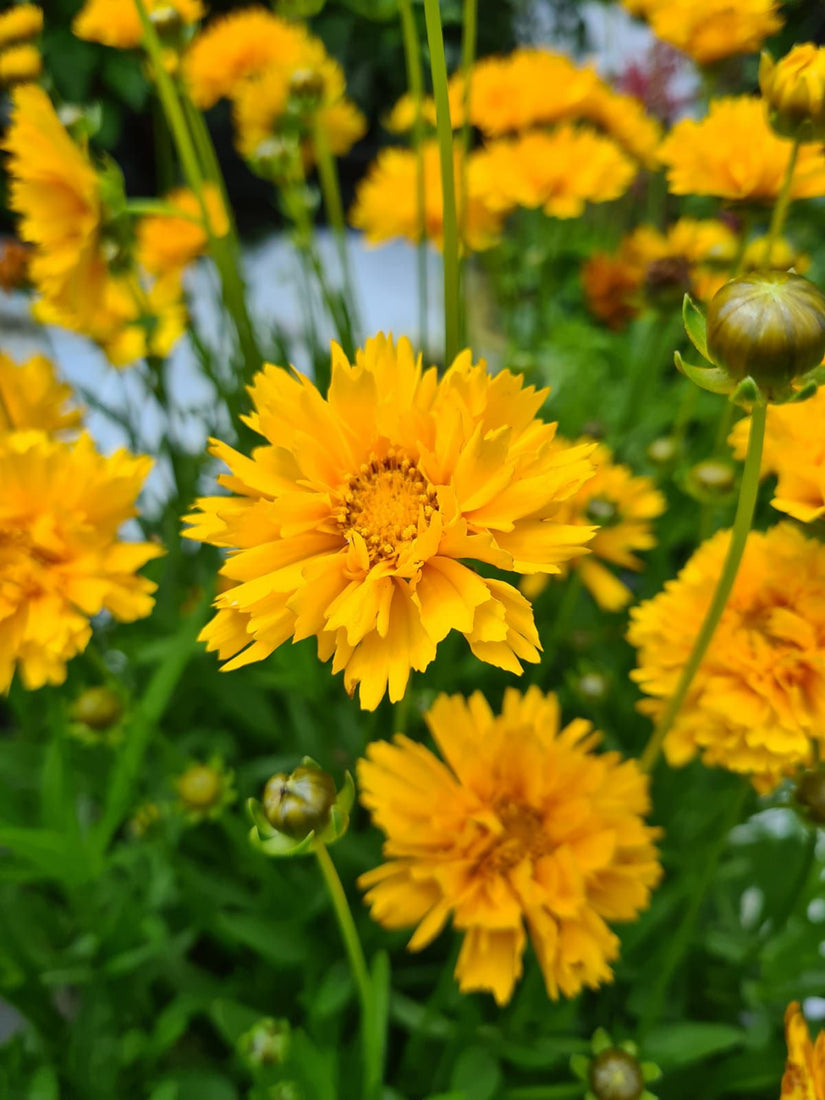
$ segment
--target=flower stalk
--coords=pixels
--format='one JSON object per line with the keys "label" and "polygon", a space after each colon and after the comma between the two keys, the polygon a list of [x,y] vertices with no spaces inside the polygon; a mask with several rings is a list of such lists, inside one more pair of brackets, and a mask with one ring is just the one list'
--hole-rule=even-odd
{"label": "flower stalk", "polygon": [[424,349],[428,342],[428,294],[426,216],[426,188],[423,150],[424,130],[423,107],[423,73],[417,24],[412,9],[411,0],[399,0],[399,6],[407,79],[415,109],[412,134],[416,160],[416,199],[418,218],[417,271],[419,319],[419,345]]}
{"label": "flower stalk", "polygon": [[801,144],[800,138],[796,137],[793,142],[785,174],[778,197],[773,209],[765,245],[765,249],[762,262],[764,268],[770,268],[771,259],[773,248],[781,234],[790,204],[790,193],[797,160]]}

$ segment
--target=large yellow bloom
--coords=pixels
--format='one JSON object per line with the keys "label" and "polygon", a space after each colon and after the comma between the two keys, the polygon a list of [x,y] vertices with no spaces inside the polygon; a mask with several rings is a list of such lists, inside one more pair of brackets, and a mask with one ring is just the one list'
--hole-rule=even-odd
{"label": "large yellow bloom", "polygon": [[560,218],[580,217],[587,202],[604,202],[619,198],[627,189],[637,174],[637,166],[608,138],[568,125],[563,125],[550,133],[533,131],[513,139],[500,139],[490,143],[477,156],[474,178],[479,194],[491,209],[505,213],[518,207],[541,208],[549,216]]}
{"label": "large yellow bloom", "polygon": [[785,1012],[785,1031],[788,1055],[781,1084],[781,1100],[825,1100],[825,1031],[820,1031],[813,1044],[798,1002],[791,1002]]}
{"label": "large yellow bloom", "polygon": [[97,309],[107,271],[100,249],[99,237],[103,212],[99,178],[88,158],[74,142],[60,122],[46,93],[37,85],[24,85],[14,91],[12,120],[2,147],[8,152],[7,167],[10,178],[9,205],[20,216],[19,231],[21,238],[36,247],[30,263],[30,275],[33,282],[44,295],[89,322]]}
{"label": "large yellow bloom", "polygon": [[[181,213],[180,217],[163,214],[144,217],[137,223],[137,260],[147,272],[158,275],[182,270],[208,249],[208,238],[202,219],[202,208],[195,193],[187,188],[179,188],[165,197],[165,203]],[[228,219],[220,193],[215,185],[206,183],[203,190],[203,198],[213,235],[220,238],[229,231]]]}
{"label": "large yellow bloom", "polygon": [[[101,43],[107,46],[123,49],[137,48],[141,44],[143,37],[142,25],[134,0],[87,0],[73,21],[72,28],[74,34],[80,38]],[[143,0],[150,20],[168,20],[173,17],[180,23],[187,26],[195,24],[205,16],[206,10],[201,0]]]}
{"label": "large yellow bloom", "polygon": [[[825,388],[820,388],[810,400],[798,404],[772,405],[768,407],[765,439],[762,461],[762,475],[775,474],[778,479],[772,505],[777,509],[804,523],[812,522],[825,516]],[[729,441],[737,457],[743,460],[746,452],[750,419],[746,416],[736,424],[730,436]]]}
{"label": "large yellow bloom", "polygon": [[528,931],[551,998],[576,995],[583,987],[594,988],[612,979],[610,964],[619,954],[619,941],[606,922],[633,920],[646,905],[661,873],[654,841],[658,833],[642,820],[649,810],[648,781],[634,761],[622,761],[618,753],[595,754],[601,735],[580,718],[561,728],[558,701],[533,686],[523,696],[513,689],[506,690],[501,716],[495,716],[479,691],[469,698],[440,696],[425,717],[444,762],[423,746],[397,734],[395,743],[373,742],[357,768],[362,801],[387,837],[383,850],[388,862],[360,877],[373,918],[390,929],[418,926],[408,946],[417,951],[431,942],[449,920],[465,934],[455,973],[463,992],[490,991],[500,1005],[508,1002],[521,972]]}
{"label": "large yellow bloom", "polygon": [[0,15],[0,47],[5,47],[11,44],[22,42],[37,37],[43,29],[43,10],[36,4],[24,3],[13,7]]}
{"label": "large yellow bloom", "polygon": [[[384,148],[356,190],[355,201],[349,215],[351,224],[363,231],[369,244],[380,244],[398,237],[418,243],[420,236],[417,183],[418,176],[417,157],[414,151],[395,148]],[[465,247],[473,251],[480,251],[491,247],[497,242],[501,227],[501,214],[490,207],[482,188],[478,174],[479,154],[470,153],[467,166],[467,210],[462,215],[461,190],[457,183],[459,214],[459,225],[463,226]],[[424,236],[441,248],[443,243],[443,206],[438,145],[433,140],[423,143],[425,194]],[[460,156],[456,153],[456,180],[460,180]]]}
{"label": "large yellow bloom", "polygon": [[[751,533],[729,603],[663,749],[670,763],[679,766],[700,753],[706,764],[749,775],[759,791],[769,791],[786,775],[815,758],[814,745],[825,741],[825,546],[800,534],[791,524],[781,524],[766,533]],[[730,533],[722,530],[700,547],[682,571],[659,595],[631,610],[630,642],[638,648],[638,668],[631,675],[652,698],[639,705],[644,712],[656,717],[672,694],[709,605],[728,548]]]}
{"label": "large yellow bloom", "polygon": [[557,523],[558,508],[592,472],[587,447],[560,449],[554,445],[555,426],[534,419],[547,393],[524,386],[521,377],[505,371],[493,378],[464,351],[439,382],[435,368],[424,371],[406,338],[396,344],[382,335],[369,340],[352,365],[333,344],[331,387],[326,401],[310,381],[269,365],[251,389],[255,410],[248,423],[268,441],[249,459],[217,441],[212,450],[233,472],[220,480],[234,495],[199,500],[188,536],[233,550],[220,572],[238,584],[217,598],[218,613],[201,636],[231,669],[264,658],[285,641],[317,635],[320,659],[334,657],[333,672],[342,671],[350,695],[360,683],[361,706],[374,710],[387,690],[392,701],[402,698],[411,669],[424,670],[434,658],[437,645],[452,629],[464,634],[477,658],[518,673],[522,660],[537,662],[539,642],[529,603],[508,583],[481,577],[460,561],[469,558],[520,573],[558,573],[564,561],[584,551],[593,529]]}
{"label": "large yellow bloom", "polygon": [[62,683],[66,674],[66,662],[84,649],[91,635],[90,618],[105,609],[120,621],[128,622],[150,614],[155,585],[135,571],[163,551],[152,543],[124,543],[117,538],[119,526],[135,514],[135,500],[152,460],[120,451],[108,458],[98,455],[88,435],[71,444],[48,439],[42,432],[13,432],[4,438],[0,447],[0,691],[7,691],[17,667],[25,687],[33,690],[47,683]]}
{"label": "large yellow bloom", "polygon": [[757,51],[766,38],[781,29],[783,22],[778,12],[779,4],[776,0],[650,0],[642,5],[632,0],[624,5],[647,19],[653,31],[659,38],[685,53],[700,65],[708,65],[727,57]]}
{"label": "large yellow bloom", "polygon": [[[768,125],[764,103],[759,97],[724,97],[711,102],[708,116],[698,121],[687,119],[677,123],[659,149],[660,160],[667,167],[669,188],[673,194],[713,195],[731,201],[769,204],[775,202],[779,194],[791,154],[792,143],[777,136]],[[819,146],[803,145],[800,149],[791,184],[790,197],[796,199],[825,195],[825,156]]]}
{"label": "large yellow bloom", "polygon": [[9,356],[0,351],[0,439],[9,431],[39,430],[47,434],[65,433],[79,426],[82,414],[79,409],[71,407],[72,391],[69,385],[58,381],[53,364],[44,355],[35,355],[20,365]]}

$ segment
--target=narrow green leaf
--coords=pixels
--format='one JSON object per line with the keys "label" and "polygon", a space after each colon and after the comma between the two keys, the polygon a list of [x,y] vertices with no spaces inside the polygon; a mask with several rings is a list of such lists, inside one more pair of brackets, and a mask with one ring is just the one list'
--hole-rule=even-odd
{"label": "narrow green leaf", "polygon": [[703,311],[687,293],[683,300],[682,315],[686,332],[694,346],[704,358],[710,362],[707,345],[707,331],[706,318]]}
{"label": "narrow green leaf", "polygon": [[677,350],[674,354],[674,361],[677,369],[696,385],[703,389],[716,394],[730,394],[735,385],[728,374],[719,367],[703,367],[690,364],[683,360],[680,354]]}

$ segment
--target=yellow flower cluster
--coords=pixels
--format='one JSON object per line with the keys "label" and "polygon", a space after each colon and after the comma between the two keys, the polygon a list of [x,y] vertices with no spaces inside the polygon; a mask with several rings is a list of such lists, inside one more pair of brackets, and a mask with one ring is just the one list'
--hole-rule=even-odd
{"label": "yellow flower cluster", "polygon": [[612,980],[611,963],[618,957],[619,941],[607,922],[633,920],[645,906],[662,873],[654,844],[658,831],[643,822],[649,810],[648,781],[634,761],[622,761],[618,753],[595,753],[601,735],[579,718],[562,727],[557,699],[533,687],[524,695],[508,688],[500,716],[494,715],[482,695],[439,697],[425,717],[443,761],[425,747],[399,734],[392,743],[374,742],[357,768],[362,801],[385,836],[385,863],[360,877],[373,918],[392,930],[418,925],[408,945],[412,951],[426,947],[450,920],[464,936],[455,971],[462,992],[489,991],[500,1005],[507,1002],[522,971],[522,959],[529,935],[550,997],[569,996]]}
{"label": "yellow flower cluster", "polygon": [[[678,767],[700,753],[706,764],[749,775],[759,791],[769,791],[800,766],[811,763],[825,740],[825,546],[806,537],[790,524],[780,524],[764,534],[751,532],[735,585],[711,644],[663,747],[669,762]],[[682,571],[658,596],[632,609],[628,638],[638,649],[638,668],[631,675],[651,698],[639,707],[655,718],[672,694],[709,605],[729,543],[730,533],[723,530],[701,546]]]}
{"label": "yellow flower cluster", "polygon": [[813,1043],[805,1020],[798,1002],[791,1002],[785,1012],[785,1030],[787,1049],[787,1059],[781,1085],[781,1100],[825,1100],[825,1031],[820,1031]]}
{"label": "yellow flower cluster", "polygon": [[[139,47],[143,38],[142,26],[134,0],[86,0],[85,4],[75,17],[71,29],[77,37],[119,49],[131,49]],[[204,18],[206,10],[201,0],[143,0],[149,18],[161,33],[166,25],[192,26]]]}
{"label": "yellow flower cluster", "polygon": [[32,42],[40,35],[43,28],[43,13],[41,8],[34,4],[24,3],[13,7],[0,15],[0,87],[9,87],[34,81],[39,78],[42,72],[42,60],[39,50]]}
{"label": "yellow flower cluster", "polygon": [[350,694],[360,685],[361,706],[373,710],[387,691],[393,702],[403,697],[411,669],[423,670],[433,661],[438,643],[453,629],[463,634],[477,658],[514,672],[539,659],[539,641],[528,601],[506,582],[481,576],[462,563],[465,557],[517,573],[559,573],[563,563],[584,551],[593,529],[557,520],[560,505],[592,474],[588,446],[560,449],[554,442],[555,426],[535,419],[546,395],[505,370],[492,378],[482,363],[473,366],[469,350],[460,355],[439,381],[435,367],[425,371],[406,340],[370,339],[353,364],[334,346],[330,389],[326,401],[308,379],[268,366],[251,389],[255,412],[248,423],[267,440],[249,459],[219,442],[212,449],[232,470],[222,481],[233,495],[200,499],[188,536],[232,550],[221,572],[237,584],[216,599],[217,614],[201,636],[231,669],[266,657],[286,640],[318,636],[319,657],[332,660]]}
{"label": "yellow flower cluster", "polygon": [[710,65],[725,58],[758,50],[766,38],[780,30],[783,22],[779,14],[779,0],[623,0],[624,6],[633,14],[645,18],[658,38],[686,54],[700,65]]}

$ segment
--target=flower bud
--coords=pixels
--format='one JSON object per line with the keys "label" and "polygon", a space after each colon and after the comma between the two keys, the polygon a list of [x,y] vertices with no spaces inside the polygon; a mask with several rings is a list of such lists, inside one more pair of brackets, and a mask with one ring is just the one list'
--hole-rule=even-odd
{"label": "flower bud", "polygon": [[119,720],[123,713],[123,703],[119,695],[105,685],[85,689],[73,703],[70,709],[71,719],[95,731],[100,732],[107,730]]}
{"label": "flower bud", "polygon": [[707,346],[709,357],[736,382],[751,377],[765,398],[769,399],[788,390],[791,382],[820,364],[825,353],[825,295],[812,283],[803,277],[787,272],[769,271],[736,277],[729,281],[712,298],[707,311]]}
{"label": "flower bud", "polygon": [[593,1059],[590,1065],[590,1087],[597,1100],[640,1100],[645,1091],[645,1083],[641,1066],[635,1056],[625,1050],[615,1047],[611,1047],[604,1050]]}
{"label": "flower bud", "polygon": [[321,769],[313,766],[301,765],[290,775],[280,773],[273,776],[266,785],[263,797],[264,814],[271,825],[280,832],[294,839],[302,838],[312,831],[319,833],[326,827],[336,796],[336,789],[332,778]]}
{"label": "flower bud", "polygon": [[291,1034],[289,1020],[263,1017],[254,1024],[252,1028],[240,1036],[237,1043],[238,1051],[247,1063],[254,1068],[282,1065],[288,1056]]}
{"label": "flower bud", "polygon": [[825,824],[825,769],[818,768],[804,771],[798,780],[794,792],[794,797],[808,819],[816,824],[821,825]]}
{"label": "flower bud", "polygon": [[234,800],[233,773],[225,769],[220,759],[214,758],[208,763],[193,763],[175,781],[179,802],[179,809],[190,822],[194,823],[218,816],[222,810]]}
{"label": "flower bud", "polygon": [[318,109],[323,99],[325,84],[323,74],[313,69],[306,68],[295,70],[290,77],[289,86],[292,103],[298,114],[302,115],[313,112]]}
{"label": "flower bud", "polygon": [[775,62],[767,52],[762,52],[759,69],[759,84],[768,108],[768,116],[772,128],[783,137],[809,142],[825,140],[825,51],[811,43],[795,45],[786,56]]}
{"label": "flower bud", "polygon": [[615,502],[600,496],[594,496],[587,503],[585,510],[585,517],[591,522],[600,526],[609,526],[616,523],[620,519],[619,511]]}
{"label": "flower bud", "polygon": [[732,464],[723,460],[711,458],[696,463],[687,473],[685,489],[696,499],[703,503],[712,503],[724,499],[733,491],[736,481],[736,472]]}
{"label": "flower bud", "polygon": [[677,455],[678,451],[678,443],[676,439],[668,436],[658,438],[649,444],[646,453],[649,460],[655,464],[661,466],[666,466],[673,462]]}
{"label": "flower bud", "polygon": [[604,701],[608,694],[610,685],[607,676],[597,671],[590,671],[581,675],[575,684],[578,694],[586,701],[592,703],[599,703]]}

